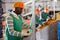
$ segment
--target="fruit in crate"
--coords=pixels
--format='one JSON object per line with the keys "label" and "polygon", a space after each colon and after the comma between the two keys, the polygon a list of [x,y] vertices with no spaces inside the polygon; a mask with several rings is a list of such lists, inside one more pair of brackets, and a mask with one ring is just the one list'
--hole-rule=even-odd
{"label": "fruit in crate", "polygon": [[48,19],[47,24],[50,24],[56,21],[53,19],[50,20],[49,21]]}

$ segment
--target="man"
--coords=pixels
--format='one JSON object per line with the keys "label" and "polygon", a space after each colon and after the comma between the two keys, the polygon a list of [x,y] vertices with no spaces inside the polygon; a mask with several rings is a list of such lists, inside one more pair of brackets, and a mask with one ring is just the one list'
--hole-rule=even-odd
{"label": "man", "polygon": [[[40,17],[39,12],[40,12],[39,8],[36,8],[35,11],[36,12],[35,17],[35,26],[38,27],[40,23],[40,19],[39,21]],[[32,18],[30,21],[30,26],[34,25],[32,23]]]}
{"label": "man", "polygon": [[42,21],[46,21],[48,17],[48,8],[44,8],[44,12],[42,12]]}
{"label": "man", "polygon": [[14,3],[14,5],[15,11],[9,14],[9,17],[8,15],[7,19],[6,32],[6,40],[22,40],[22,36],[27,35],[31,35],[28,33],[29,34],[22,33],[22,26],[27,26],[28,27],[28,25],[25,25],[27,24],[23,23],[23,19],[21,13],[22,15],[22,11],[24,7],[24,3],[22,2],[18,2]]}

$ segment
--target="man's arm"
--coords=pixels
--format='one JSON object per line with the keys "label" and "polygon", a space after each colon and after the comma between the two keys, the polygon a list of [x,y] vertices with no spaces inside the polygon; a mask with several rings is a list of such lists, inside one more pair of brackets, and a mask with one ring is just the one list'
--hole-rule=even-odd
{"label": "man's arm", "polygon": [[21,36],[21,32],[18,32],[14,30],[13,21],[12,17],[10,15],[7,19],[8,27],[10,35],[17,36]]}

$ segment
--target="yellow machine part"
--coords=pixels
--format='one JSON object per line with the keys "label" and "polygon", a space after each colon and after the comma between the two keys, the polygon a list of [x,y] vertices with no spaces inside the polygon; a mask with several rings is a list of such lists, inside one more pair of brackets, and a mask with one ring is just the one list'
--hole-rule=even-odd
{"label": "yellow machine part", "polygon": [[60,12],[59,12],[57,13],[56,14],[56,20],[60,20]]}

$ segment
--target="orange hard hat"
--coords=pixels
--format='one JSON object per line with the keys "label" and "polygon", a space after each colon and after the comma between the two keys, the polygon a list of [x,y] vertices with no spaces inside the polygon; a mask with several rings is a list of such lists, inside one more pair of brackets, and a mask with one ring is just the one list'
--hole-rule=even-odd
{"label": "orange hard hat", "polygon": [[17,7],[24,8],[24,3],[22,2],[15,2],[13,6],[15,9]]}
{"label": "orange hard hat", "polygon": [[47,11],[48,11],[48,10],[47,6],[46,8],[43,9]]}
{"label": "orange hard hat", "polygon": [[39,11],[38,7],[37,9],[36,7],[35,12],[38,13]]}

